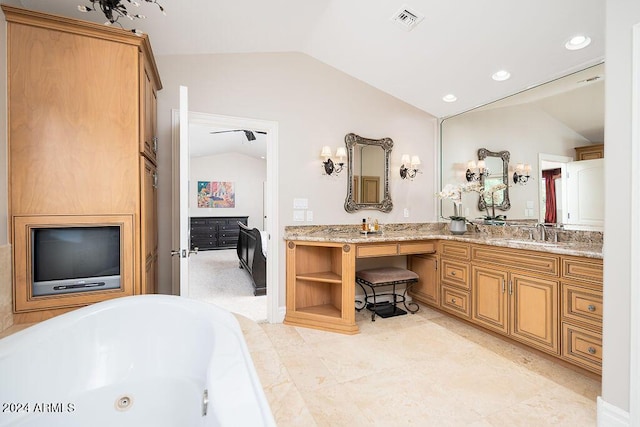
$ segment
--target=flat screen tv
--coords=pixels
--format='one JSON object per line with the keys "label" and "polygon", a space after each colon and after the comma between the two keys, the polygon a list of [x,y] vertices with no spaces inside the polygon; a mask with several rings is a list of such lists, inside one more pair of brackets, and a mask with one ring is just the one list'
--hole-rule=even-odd
{"label": "flat screen tv", "polygon": [[36,228],[31,229],[32,265],[32,296],[40,296],[120,288],[121,261],[120,226],[79,226],[74,227]]}

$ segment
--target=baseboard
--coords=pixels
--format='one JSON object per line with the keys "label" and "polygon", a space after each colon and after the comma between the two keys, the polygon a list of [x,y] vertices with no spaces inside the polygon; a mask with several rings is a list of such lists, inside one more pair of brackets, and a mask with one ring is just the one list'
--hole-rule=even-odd
{"label": "baseboard", "polygon": [[276,315],[275,323],[282,323],[284,320],[286,313],[286,306],[279,306]]}
{"label": "baseboard", "polygon": [[608,403],[598,396],[597,401],[597,427],[630,427],[630,414],[627,412],[613,405]]}

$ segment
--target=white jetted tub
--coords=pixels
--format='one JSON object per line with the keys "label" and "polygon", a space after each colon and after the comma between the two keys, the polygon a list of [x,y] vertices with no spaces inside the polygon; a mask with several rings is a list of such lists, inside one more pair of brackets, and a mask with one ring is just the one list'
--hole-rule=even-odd
{"label": "white jetted tub", "polygon": [[119,298],[85,307],[43,322],[0,340],[0,426],[156,426],[276,426],[238,323],[232,314],[218,307],[182,297],[159,295],[147,295]]}

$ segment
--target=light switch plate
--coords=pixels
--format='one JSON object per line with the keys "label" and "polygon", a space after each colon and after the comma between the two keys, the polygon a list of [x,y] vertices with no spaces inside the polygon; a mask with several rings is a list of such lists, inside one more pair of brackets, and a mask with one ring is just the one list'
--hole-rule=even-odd
{"label": "light switch plate", "polygon": [[306,221],[308,222],[312,222],[313,220],[313,211],[306,211]]}
{"label": "light switch plate", "polygon": [[304,222],[305,218],[305,212],[302,210],[294,210],[293,213],[293,221],[298,222]]}
{"label": "light switch plate", "polygon": [[304,198],[294,198],[293,203],[293,208],[296,209],[307,209],[308,207],[308,199]]}

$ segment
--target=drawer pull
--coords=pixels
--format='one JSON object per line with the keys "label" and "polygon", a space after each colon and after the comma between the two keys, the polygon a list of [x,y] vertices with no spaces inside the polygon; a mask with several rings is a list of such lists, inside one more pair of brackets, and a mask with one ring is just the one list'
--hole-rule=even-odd
{"label": "drawer pull", "polygon": [[455,270],[454,272],[453,270],[451,273],[452,276],[455,276],[456,274]]}
{"label": "drawer pull", "polygon": [[587,311],[594,312],[596,311],[596,307],[595,306],[591,304],[590,306],[589,304],[587,308],[589,310]]}
{"label": "drawer pull", "polygon": [[596,354],[596,349],[593,347],[589,347],[588,350],[589,354],[594,355]]}
{"label": "drawer pull", "polygon": [[456,299],[454,298],[452,298],[451,301],[451,303],[455,304],[456,303]]}

